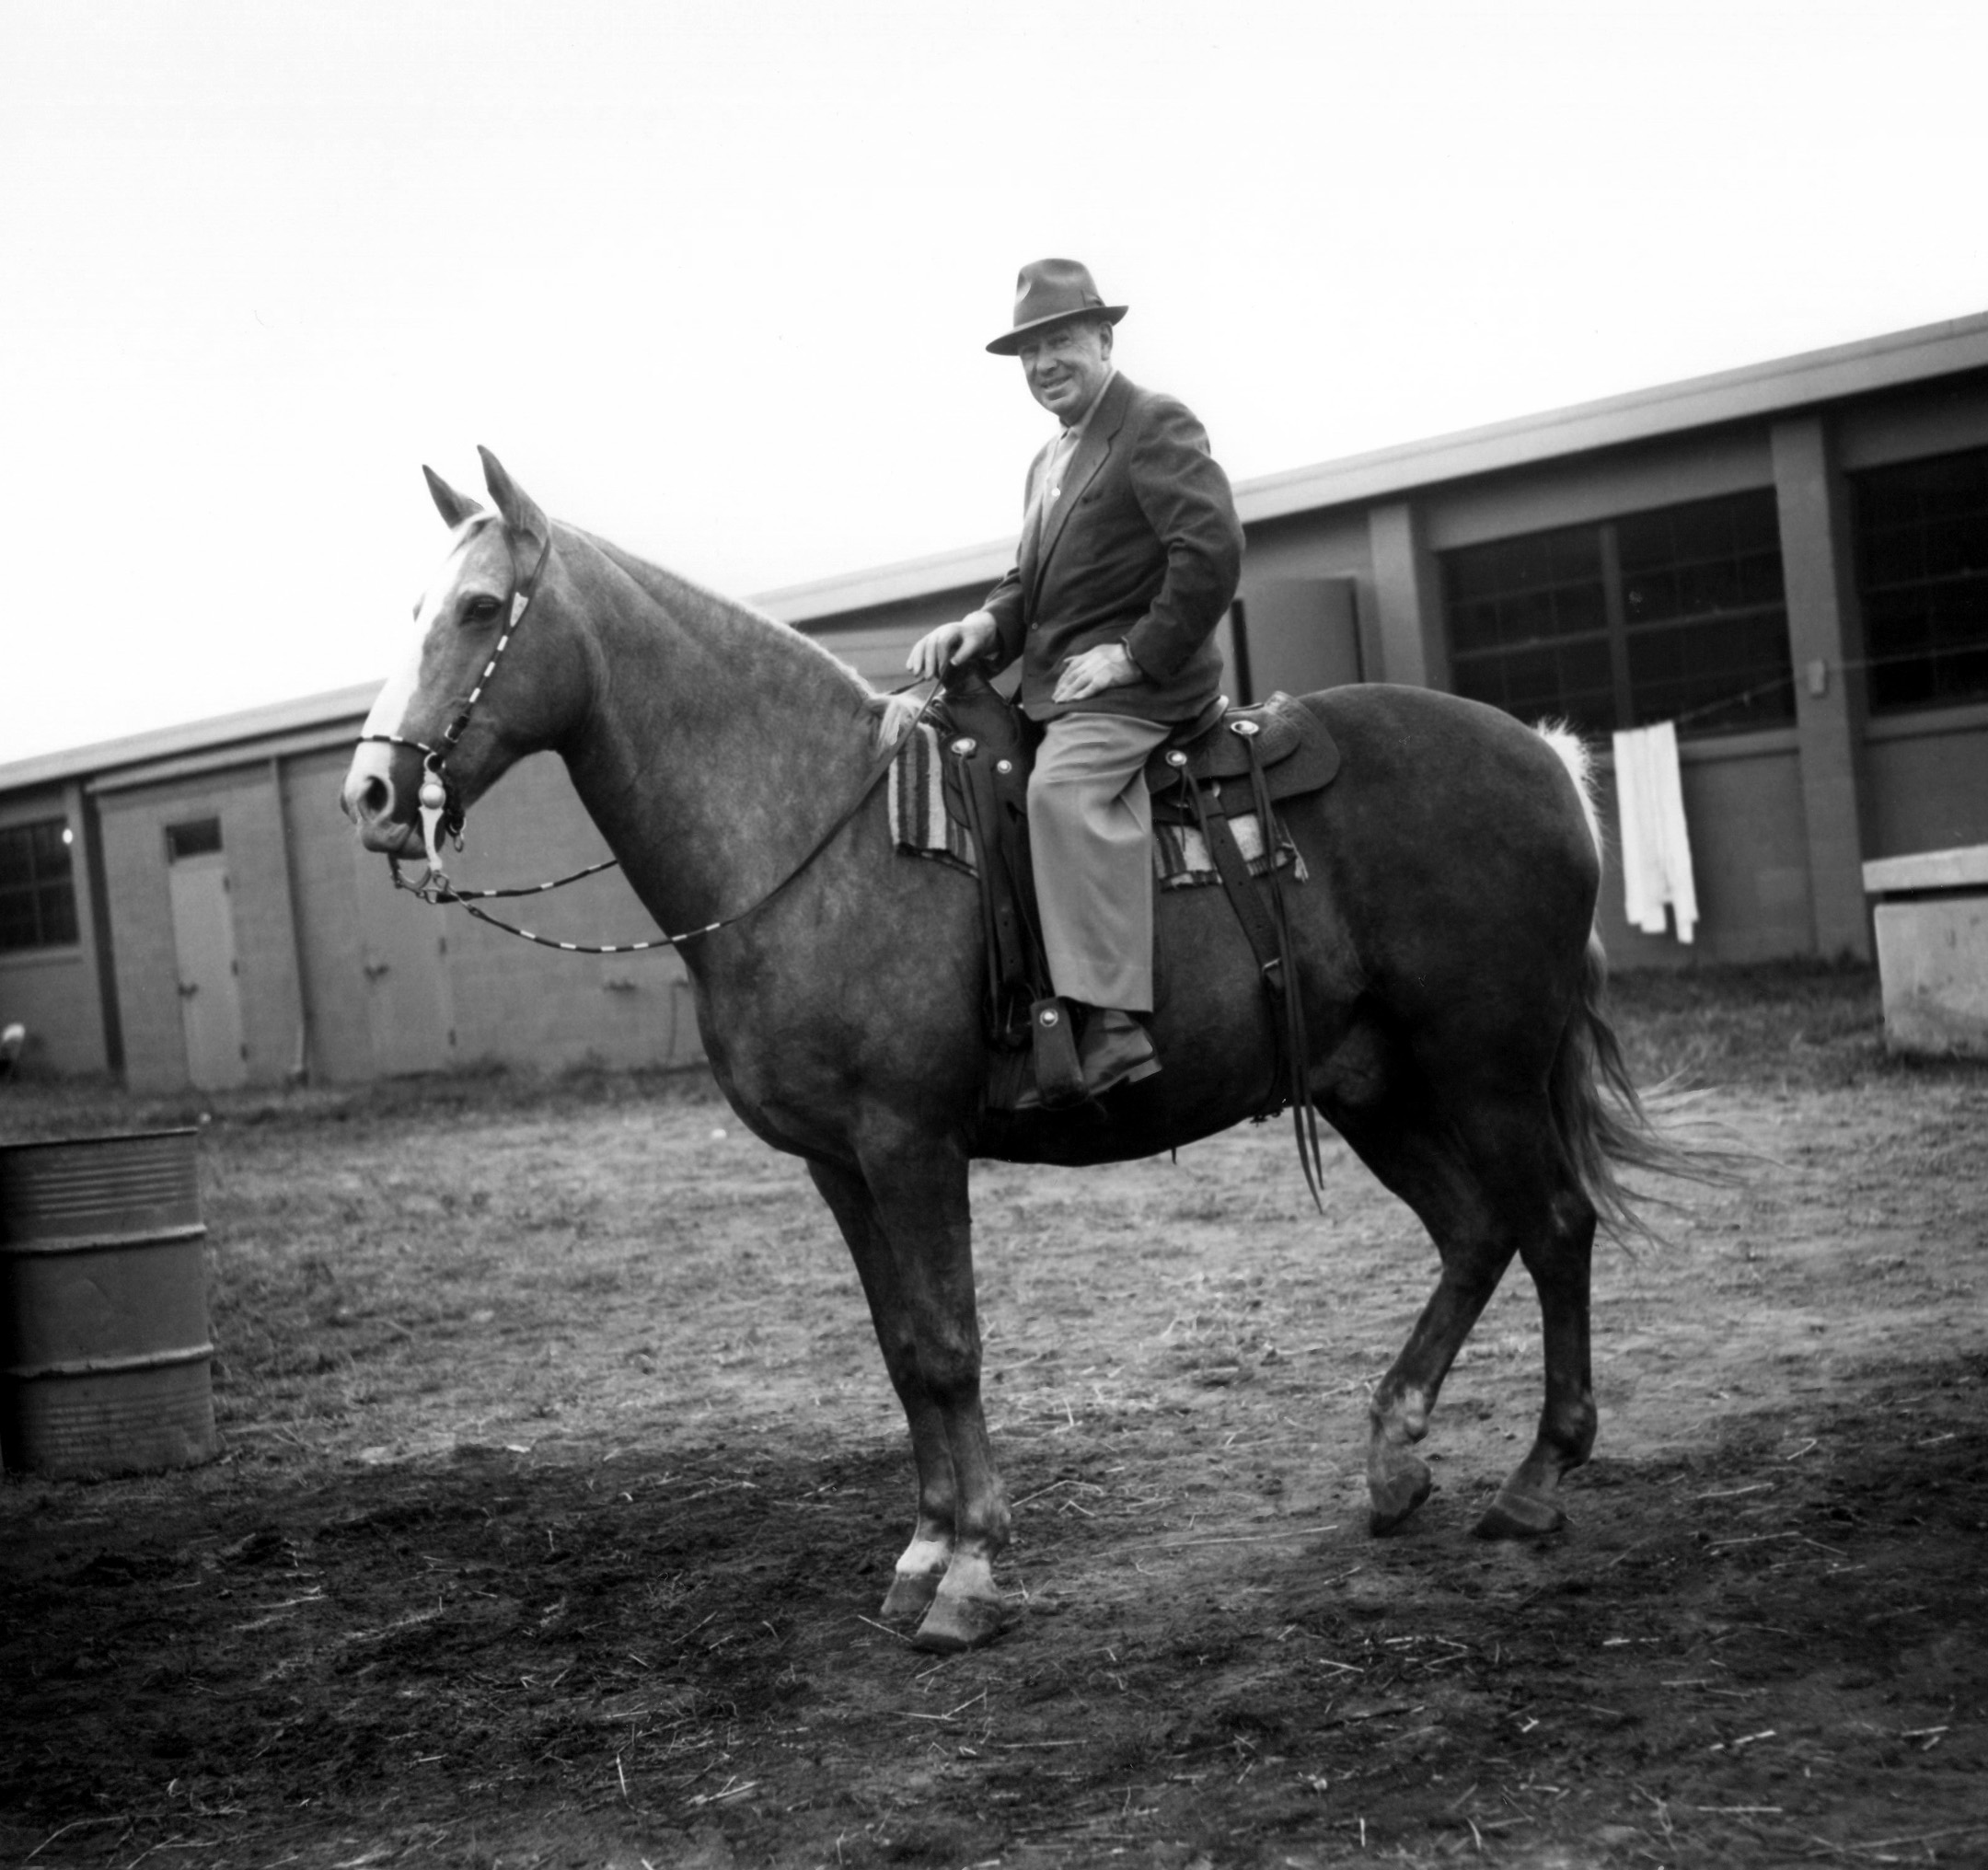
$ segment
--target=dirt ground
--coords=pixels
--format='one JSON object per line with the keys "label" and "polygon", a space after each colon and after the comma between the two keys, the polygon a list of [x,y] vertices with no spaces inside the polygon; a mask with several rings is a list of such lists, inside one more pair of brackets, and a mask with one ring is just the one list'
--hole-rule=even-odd
{"label": "dirt ground", "polygon": [[1597,1255],[1598,1459],[1569,1485],[1570,1529],[1533,1548],[1478,1543],[1468,1525],[1530,1435],[1541,1383],[1537,1313],[1522,1274],[1499,1294],[1451,1380],[1430,1439],[1439,1488],[1408,1531],[1370,1539],[1360,1478],[1365,1399],[1427,1292],[1434,1255],[1412,1218],[1335,1147],[1319,1219],[1282,1126],[1247,1126],[1166,1159],[1102,1172],[977,1171],[977,1241],[993,1427],[1016,1510],[1013,1631],[977,1655],[935,1661],[874,1619],[912,1504],[908,1455],[849,1262],[800,1168],[748,1138],[699,1078],[468,1079],[157,1105],[32,1083],[0,1086],[0,1137],[200,1120],[224,1458],[202,1471],[84,1484],[11,1475],[0,1489],[0,1854],[34,1866],[688,1865],[1721,1865],[1988,1862],[1988,1071],[1888,1062],[1868,973],[1786,970],[1624,980],[1617,1010],[1644,1075],[1690,1063],[1712,1086],[1705,1103],[1759,1159],[1736,1186],[1675,1189],[1667,1245]]}

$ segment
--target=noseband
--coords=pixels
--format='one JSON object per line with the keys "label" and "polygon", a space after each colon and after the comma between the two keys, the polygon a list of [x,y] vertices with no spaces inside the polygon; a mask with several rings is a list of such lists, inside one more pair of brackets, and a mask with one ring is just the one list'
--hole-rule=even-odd
{"label": "noseband", "polygon": [[549,553],[551,541],[549,536],[529,575],[513,593],[511,616],[465,703],[443,733],[439,748],[397,733],[362,733],[358,741],[405,746],[424,754],[423,776],[417,798],[430,877],[445,889],[447,881],[442,865],[441,838],[445,834],[460,851],[465,814],[459,793],[446,769],[447,756],[453,752],[537,593]]}

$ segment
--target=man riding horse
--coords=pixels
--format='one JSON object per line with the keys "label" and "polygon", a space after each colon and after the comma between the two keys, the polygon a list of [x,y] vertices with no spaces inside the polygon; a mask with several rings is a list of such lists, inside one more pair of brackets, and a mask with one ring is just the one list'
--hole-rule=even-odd
{"label": "man riding horse", "polygon": [[1153,1011],[1151,807],[1142,771],[1154,748],[1216,699],[1223,664],[1212,635],[1238,587],[1243,538],[1228,481],[1196,418],[1177,399],[1137,387],[1113,365],[1114,328],[1127,307],[1105,305],[1085,266],[1048,258],[1021,269],[1011,329],[986,346],[991,353],[1019,356],[1031,394],[1063,427],[1032,461],[1017,561],[976,612],[931,630],[911,649],[907,667],[923,678],[977,659],[997,671],[1022,658],[1021,707],[1044,732],[1028,787],[1028,820],[1045,949],[1056,995],[1087,1010],[1080,1056],[1088,1096],[1160,1069],[1143,1020]]}

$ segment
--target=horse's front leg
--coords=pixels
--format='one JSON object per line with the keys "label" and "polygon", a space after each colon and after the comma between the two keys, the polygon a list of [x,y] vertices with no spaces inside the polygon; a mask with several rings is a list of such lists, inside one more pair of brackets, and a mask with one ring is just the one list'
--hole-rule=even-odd
{"label": "horse's front leg", "polygon": [[865,1173],[817,1163],[810,1171],[843,1230],[861,1279],[888,1373],[907,1418],[918,1473],[918,1518],[911,1541],[898,1560],[883,1614],[898,1621],[923,1616],[914,1640],[920,1647],[955,1652],[991,1639],[1007,1621],[992,1576],[992,1561],[1008,1541],[1009,1515],[979,1402],[980,1349],[973,1282],[965,1162],[956,1152],[921,1138],[916,1146],[867,1157]]}

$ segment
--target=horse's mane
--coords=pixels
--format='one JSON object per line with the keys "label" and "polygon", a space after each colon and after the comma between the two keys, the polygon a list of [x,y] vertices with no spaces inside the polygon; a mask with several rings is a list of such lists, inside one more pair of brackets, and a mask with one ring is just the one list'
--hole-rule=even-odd
{"label": "horse's mane", "polygon": [[646,560],[611,542],[561,522],[559,527],[584,541],[649,596],[694,626],[701,619],[720,628],[738,628],[764,633],[792,652],[813,658],[835,678],[835,690],[848,701],[851,720],[871,728],[880,747],[894,745],[908,732],[919,712],[918,704],[906,695],[879,695],[851,665],[834,654],[821,641],[744,603]]}

